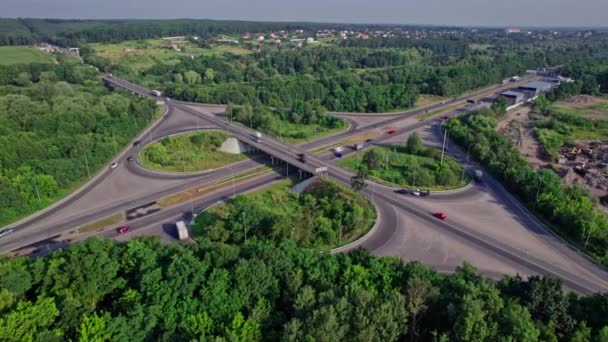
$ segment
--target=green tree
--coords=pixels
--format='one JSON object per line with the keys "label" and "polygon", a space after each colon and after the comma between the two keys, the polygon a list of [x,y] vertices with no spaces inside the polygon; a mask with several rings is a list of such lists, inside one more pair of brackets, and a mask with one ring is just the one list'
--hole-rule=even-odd
{"label": "green tree", "polygon": [[407,144],[406,144],[408,152],[412,154],[417,155],[422,151],[424,147],[423,146],[420,138],[418,132],[413,132],[415,133],[410,134],[407,140]]}
{"label": "green tree", "polygon": [[374,149],[371,149],[365,153],[362,160],[363,162],[367,167],[368,168],[372,170],[377,169],[381,166],[382,161],[382,157],[378,151]]}
{"label": "green tree", "polygon": [[369,175],[369,174],[366,168],[362,167],[360,167],[357,172],[356,174],[351,177],[351,186],[354,191],[359,192],[363,190],[367,185],[366,180],[368,179]]}
{"label": "green tree", "polygon": [[84,317],[79,330],[79,342],[101,342],[110,340],[110,337],[106,331],[106,323],[103,317],[99,317],[95,312],[93,315],[87,316]]}
{"label": "green tree", "polygon": [[56,306],[54,300],[50,298],[39,297],[35,303],[24,301],[18,303],[17,307],[13,310],[0,316],[0,340],[20,342],[25,341],[34,341],[36,337],[48,333],[57,336],[61,336],[62,332],[58,329],[53,329],[53,324],[59,315],[59,311]]}

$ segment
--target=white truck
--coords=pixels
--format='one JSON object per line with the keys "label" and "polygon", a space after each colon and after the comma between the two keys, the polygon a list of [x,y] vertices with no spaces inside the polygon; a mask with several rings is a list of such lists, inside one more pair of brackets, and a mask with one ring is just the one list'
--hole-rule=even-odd
{"label": "white truck", "polygon": [[252,138],[254,141],[259,143],[261,141],[262,135],[261,133],[256,131],[256,132],[252,134]]}
{"label": "white truck", "polygon": [[187,227],[184,221],[178,221],[177,223],[176,221],[176,226],[179,240],[182,241],[187,240],[189,237],[189,235]]}
{"label": "white truck", "polygon": [[483,177],[483,171],[479,170],[480,169],[476,169],[472,171],[473,178],[477,181],[481,181]]}
{"label": "white truck", "polygon": [[162,93],[161,91],[157,90],[153,90],[151,91],[152,95],[153,95],[157,97],[161,97]]}
{"label": "white truck", "polygon": [[354,145],[354,150],[358,151],[364,148],[365,146],[365,144],[363,143],[359,143]]}

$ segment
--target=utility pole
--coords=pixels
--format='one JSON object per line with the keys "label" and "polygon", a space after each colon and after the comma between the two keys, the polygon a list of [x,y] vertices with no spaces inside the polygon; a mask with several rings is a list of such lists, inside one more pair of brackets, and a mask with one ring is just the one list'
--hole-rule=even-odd
{"label": "utility pole", "polygon": [[442,165],[444,157],[446,144],[447,136],[447,128],[444,133],[444,137],[442,149],[441,159],[440,163],[440,167],[442,167]]}
{"label": "utility pole", "polygon": [[183,170],[184,174],[186,172],[185,163],[185,153],[183,143],[181,146],[182,158],[182,162]]}
{"label": "utility pole", "polygon": [[35,187],[36,192],[39,202],[41,199],[39,192],[38,185],[37,187],[36,177],[34,176],[33,180]]}
{"label": "utility pole", "polygon": [[587,248],[588,243],[591,233],[591,227],[589,227],[588,230],[588,232],[584,246],[584,248]]}
{"label": "utility pole", "polygon": [[414,169],[413,176],[413,181],[412,186],[415,187],[416,173],[416,169]]}
{"label": "utility pole", "polygon": [[244,230],[244,239],[246,243],[247,241],[247,231],[245,219],[245,214],[243,211],[242,216],[242,222]]}
{"label": "utility pole", "polygon": [[467,151],[465,166],[463,169],[461,179],[461,183],[464,180],[465,170],[468,169],[469,157],[470,149],[472,145],[473,144],[469,144]]}
{"label": "utility pole", "polygon": [[83,151],[83,155],[85,160],[85,165],[87,169],[88,177],[90,180],[91,178],[90,170],[89,168],[88,161],[86,155],[86,151]]}
{"label": "utility pole", "polygon": [[115,133],[113,129],[112,132],[113,143],[115,151],[115,156],[117,156],[118,155],[117,146],[115,138]]}

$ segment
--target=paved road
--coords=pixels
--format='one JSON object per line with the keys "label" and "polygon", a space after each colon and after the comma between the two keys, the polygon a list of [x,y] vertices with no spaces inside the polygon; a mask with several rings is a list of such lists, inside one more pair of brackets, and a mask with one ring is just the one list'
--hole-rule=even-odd
{"label": "paved road", "polygon": [[[381,212],[386,212],[392,206],[402,213],[392,217],[399,217],[404,213],[418,222],[423,222],[444,235],[459,239],[484,251],[483,255],[489,255],[498,259],[504,259],[523,270],[560,277],[569,287],[584,292],[603,290],[607,288],[603,275],[594,278],[586,279],[578,273],[554,265],[550,262],[524,253],[515,245],[503,242],[459,222],[443,222],[430,217],[428,209],[410,201],[404,201],[402,197],[375,184],[371,184],[367,193],[382,203]],[[312,146],[327,144],[361,133],[364,129],[371,130],[383,126],[407,122],[396,134],[401,134],[427,125],[429,121],[411,122],[420,112],[413,111],[363,128],[355,127],[348,132],[300,146],[289,146],[267,137],[256,147],[280,157],[299,167],[310,170],[323,166],[328,167],[330,176],[348,184],[351,174],[320,158],[310,155],[304,166],[294,157],[299,153],[303,153]],[[224,121],[217,117],[218,107],[210,108],[201,111],[200,107],[171,101],[169,105],[172,109],[165,119],[166,123],[158,131],[149,134],[148,140],[185,129],[192,129],[194,122],[200,127],[202,120],[211,127],[224,127],[242,140],[247,141],[253,131],[234,125],[226,126]],[[65,218],[65,222],[54,222],[45,229],[29,230],[29,239],[40,239],[40,231],[44,231],[46,235],[51,235],[58,226],[63,228],[103,217],[113,210],[135,205],[140,202],[161,197],[163,192],[170,193],[180,187],[185,188],[187,181],[180,181],[179,186],[172,184],[163,190],[155,189],[149,193],[149,197],[138,195],[110,207],[90,213]],[[381,228],[363,243],[364,247],[390,254],[392,250],[387,248],[401,225],[388,218]],[[217,177],[217,172],[199,176],[194,176],[190,185],[198,183],[207,178]],[[126,83],[125,87],[145,95],[147,90]],[[579,266],[583,269],[596,271],[597,266],[587,264]],[[27,237],[17,235],[25,233],[20,230],[13,235],[22,242]],[[240,166],[244,169],[254,167],[243,162]],[[6,243],[0,249],[11,248]],[[120,165],[127,172],[131,168]],[[448,102],[442,105],[448,106],[453,102]],[[121,174],[113,171],[112,175]],[[171,181],[163,178],[164,182]],[[250,143],[255,146],[255,142]]]}

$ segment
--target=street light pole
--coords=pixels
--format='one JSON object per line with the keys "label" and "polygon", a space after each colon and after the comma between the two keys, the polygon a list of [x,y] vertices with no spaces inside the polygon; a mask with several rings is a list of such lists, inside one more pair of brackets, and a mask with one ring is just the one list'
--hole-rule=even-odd
{"label": "street light pole", "polygon": [[440,163],[440,167],[442,167],[442,165],[444,157],[446,144],[447,136],[447,128],[444,133],[444,137],[442,149],[441,159]]}
{"label": "street light pole", "polygon": [[465,170],[468,169],[469,157],[470,149],[473,144],[469,144],[467,151],[465,166],[463,169],[461,179],[461,183],[464,179]]}
{"label": "street light pole", "polygon": [[83,151],[83,155],[85,160],[85,165],[87,169],[88,177],[90,180],[91,178],[90,170],[89,168],[88,161],[86,155],[86,151]]}
{"label": "street light pole", "polygon": [[39,195],[39,190],[37,184],[35,176],[34,176],[33,180],[35,187],[36,193],[39,201],[41,200],[40,193]]}

